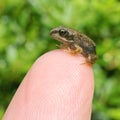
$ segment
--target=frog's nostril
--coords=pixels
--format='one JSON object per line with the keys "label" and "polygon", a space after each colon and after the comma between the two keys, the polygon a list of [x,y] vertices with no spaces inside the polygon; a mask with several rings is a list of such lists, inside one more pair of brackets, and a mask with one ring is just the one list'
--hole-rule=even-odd
{"label": "frog's nostril", "polygon": [[52,35],[58,33],[58,31],[53,29],[53,30],[50,31],[50,35]]}

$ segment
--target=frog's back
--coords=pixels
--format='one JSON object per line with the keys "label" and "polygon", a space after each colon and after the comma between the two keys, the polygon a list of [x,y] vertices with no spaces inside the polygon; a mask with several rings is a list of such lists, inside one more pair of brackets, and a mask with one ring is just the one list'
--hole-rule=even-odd
{"label": "frog's back", "polygon": [[88,37],[82,33],[79,33],[79,41],[78,45],[79,43],[79,47],[80,45],[83,50],[82,54],[86,56],[87,57],[89,62],[94,63],[98,57],[97,58],[96,51],[96,46],[93,40],[92,40]]}
{"label": "frog's back", "polygon": [[75,40],[77,45],[78,43],[79,45],[83,50],[83,54],[96,54],[96,46],[94,42],[92,41],[94,40],[92,40],[88,37],[82,33],[81,32],[77,33]]}

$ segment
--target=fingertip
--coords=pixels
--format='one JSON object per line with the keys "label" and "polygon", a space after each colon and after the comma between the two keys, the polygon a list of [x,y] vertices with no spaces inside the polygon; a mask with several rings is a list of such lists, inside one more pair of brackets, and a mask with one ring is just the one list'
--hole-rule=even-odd
{"label": "fingertip", "polygon": [[[69,54],[63,50],[55,50],[47,53],[43,55],[39,58],[37,60],[33,65],[30,70],[25,77],[22,83],[16,93],[5,115],[4,120],[12,119],[16,119],[20,117],[24,119],[24,112],[28,116],[32,118],[37,120],[37,114],[40,114],[39,119],[43,117],[41,113],[44,111],[44,115],[49,114],[48,111],[51,111],[51,115],[54,115],[54,111],[59,111],[57,112],[62,114],[62,115],[58,117],[69,115],[70,112],[72,117],[76,114],[76,117],[80,116],[79,112],[83,118],[85,114],[90,115],[92,99],[94,86],[94,77],[93,73],[92,68],[90,65],[86,64],[82,64],[85,60],[84,56],[78,55],[73,55]],[[72,113],[71,108],[75,108],[78,112],[78,115],[77,113]],[[65,105],[67,109],[63,110]],[[52,104],[48,102],[52,100]],[[87,106],[83,105],[87,102]],[[84,108],[84,112],[83,109],[81,112],[81,108]],[[50,106],[53,105],[52,107]],[[34,115],[33,113],[34,110]],[[64,113],[62,112],[65,111]]]}

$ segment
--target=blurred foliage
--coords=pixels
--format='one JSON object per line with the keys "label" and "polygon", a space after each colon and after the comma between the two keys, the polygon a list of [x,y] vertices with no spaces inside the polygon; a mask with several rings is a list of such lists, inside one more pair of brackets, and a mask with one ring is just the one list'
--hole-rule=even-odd
{"label": "blurred foliage", "polygon": [[96,64],[93,66],[95,75],[95,90],[93,104],[92,120],[120,120],[120,1],[118,0],[62,0],[60,1],[54,0],[0,0],[0,118],[3,114],[21,81],[33,63],[39,56],[48,51],[56,48],[55,46],[57,42],[49,37],[49,33],[50,29],[60,25],[64,25],[78,30],[86,34],[90,37],[96,42],[97,46],[97,51],[99,58]]}

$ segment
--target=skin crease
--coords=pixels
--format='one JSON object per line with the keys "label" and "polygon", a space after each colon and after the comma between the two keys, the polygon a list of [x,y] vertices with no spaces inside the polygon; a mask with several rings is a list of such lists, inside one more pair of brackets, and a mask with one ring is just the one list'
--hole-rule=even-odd
{"label": "skin crease", "polygon": [[79,55],[74,56],[69,54],[63,50],[54,50],[43,55],[35,62],[23,80],[15,94],[13,98],[4,115],[3,120],[90,120],[93,94],[94,86],[94,78],[93,71],[91,66],[87,64],[81,64],[85,59],[83,56]]}

